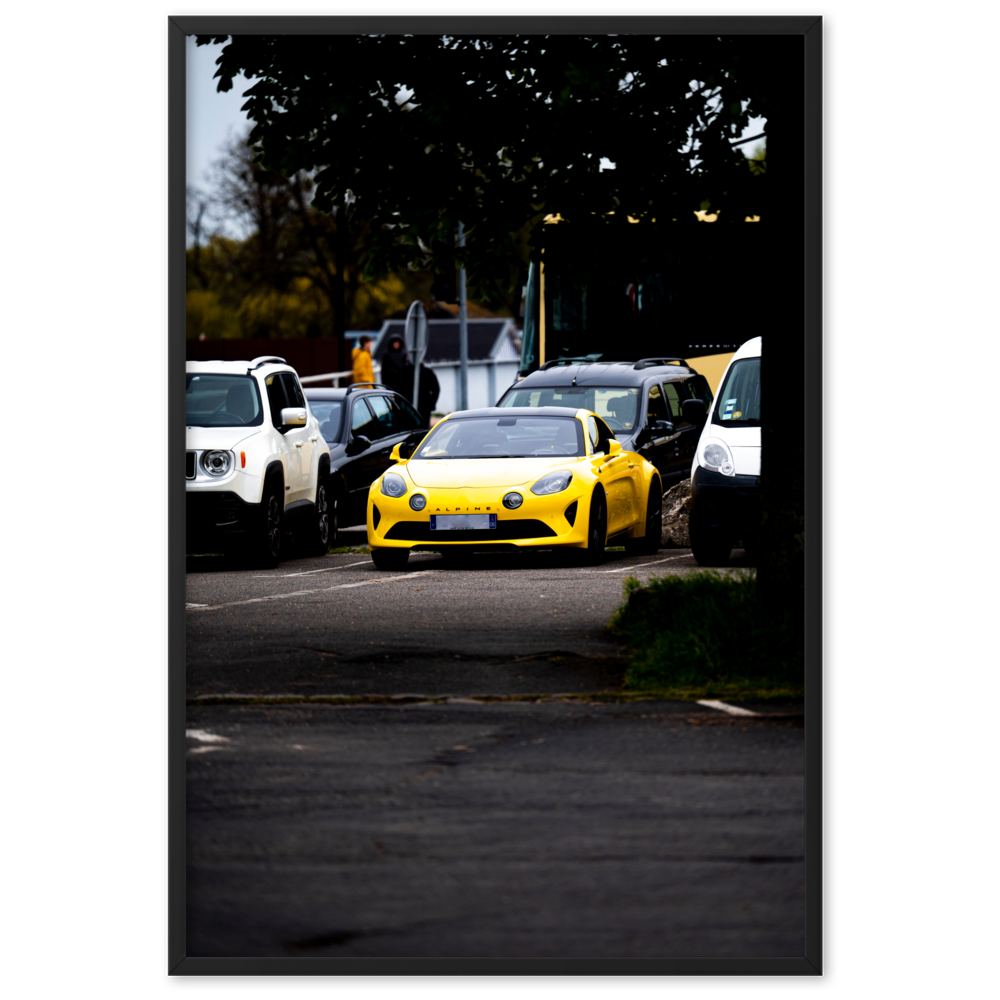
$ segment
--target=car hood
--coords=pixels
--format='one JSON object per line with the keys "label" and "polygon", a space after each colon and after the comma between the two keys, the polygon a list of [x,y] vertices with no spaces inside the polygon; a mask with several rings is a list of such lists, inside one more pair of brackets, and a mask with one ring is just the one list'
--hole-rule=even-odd
{"label": "car hood", "polygon": [[186,432],[186,448],[194,450],[231,450],[244,441],[261,433],[261,428],[250,428],[245,426],[231,427],[194,427],[188,426]]}
{"label": "car hood", "polygon": [[406,465],[407,473],[415,485],[427,488],[512,487],[534,482],[551,470],[569,468],[586,458],[548,457],[482,459],[410,460]]}

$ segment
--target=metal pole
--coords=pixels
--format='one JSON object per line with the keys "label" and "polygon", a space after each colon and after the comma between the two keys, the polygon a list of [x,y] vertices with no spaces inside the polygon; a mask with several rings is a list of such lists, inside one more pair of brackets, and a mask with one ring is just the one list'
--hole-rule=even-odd
{"label": "metal pole", "polygon": [[[463,266],[459,271],[459,336],[460,358],[459,409],[463,410],[468,409],[468,337],[467,314],[466,285],[466,272]],[[460,248],[465,248],[465,240],[463,224],[458,222],[458,244]]]}

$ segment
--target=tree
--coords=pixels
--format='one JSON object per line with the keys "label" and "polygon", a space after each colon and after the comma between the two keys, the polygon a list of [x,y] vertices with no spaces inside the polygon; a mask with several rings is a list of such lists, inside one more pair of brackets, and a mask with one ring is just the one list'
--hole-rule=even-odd
{"label": "tree", "polygon": [[[477,288],[508,280],[521,260],[511,234],[530,231],[529,253],[538,255],[544,215],[558,213],[583,231],[622,230],[630,217],[666,230],[699,208],[718,213],[717,227],[759,215],[760,255],[766,255],[770,277],[763,291],[769,316],[769,355],[785,362],[763,361],[774,419],[763,427],[765,560],[760,573],[762,592],[779,605],[802,587],[802,474],[803,173],[802,42],[792,36],[450,36],[200,36],[197,43],[224,42],[216,76],[225,92],[239,72],[258,81],[247,91],[245,109],[255,124],[250,136],[268,167],[289,177],[304,169],[315,174],[317,208],[344,207],[355,226],[364,220],[373,238],[367,273],[380,274],[405,263],[446,268],[458,256]],[[735,144],[752,114],[768,118],[769,170],[751,169]],[[727,290],[727,277],[706,263],[700,289],[708,312]],[[465,251],[456,252],[453,235],[460,220],[468,233]]]}

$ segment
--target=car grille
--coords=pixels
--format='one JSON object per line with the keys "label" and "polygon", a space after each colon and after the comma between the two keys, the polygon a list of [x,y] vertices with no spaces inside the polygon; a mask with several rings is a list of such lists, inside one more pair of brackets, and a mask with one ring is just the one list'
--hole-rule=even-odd
{"label": "car grille", "polygon": [[411,541],[460,542],[489,542],[531,538],[554,537],[557,533],[539,519],[498,519],[496,529],[490,530],[469,529],[465,530],[431,531],[429,521],[401,521],[392,526],[386,534],[386,539]]}
{"label": "car grille", "polygon": [[192,451],[186,451],[186,479],[190,480],[196,478],[196,468],[195,463],[196,457],[196,453]]}

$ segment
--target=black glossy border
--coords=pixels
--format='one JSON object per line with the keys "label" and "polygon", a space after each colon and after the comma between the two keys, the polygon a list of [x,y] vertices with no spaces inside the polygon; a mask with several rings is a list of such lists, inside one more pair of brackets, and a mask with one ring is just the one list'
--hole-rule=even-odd
{"label": "black glossy border", "polygon": [[806,949],[803,958],[715,959],[516,959],[188,958],[185,954],[185,749],[184,488],[183,379],[168,381],[168,861],[168,972],[172,975],[816,975],[822,974],[823,878],[822,853],[822,19],[818,17],[553,17],[244,17],[223,15],[171,17],[168,21],[168,372],[181,372],[184,366],[185,310],[184,279],[186,154],[186,34],[422,32],[533,33],[785,34],[804,38],[805,178],[803,247],[805,255],[805,337],[806,697],[805,701]]}

